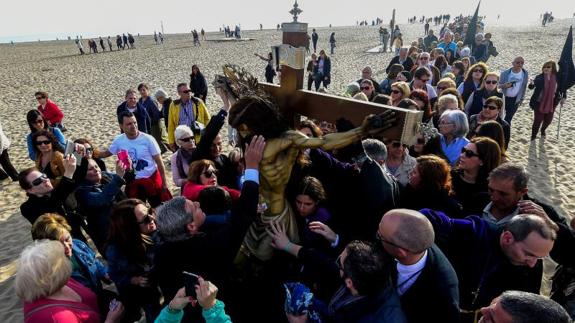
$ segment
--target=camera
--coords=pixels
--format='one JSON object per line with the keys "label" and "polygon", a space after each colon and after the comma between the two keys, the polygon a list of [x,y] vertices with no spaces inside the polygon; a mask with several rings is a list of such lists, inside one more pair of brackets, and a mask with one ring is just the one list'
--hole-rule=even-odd
{"label": "camera", "polygon": [[197,121],[195,121],[191,124],[190,128],[194,134],[195,135],[201,135],[202,131],[203,133],[204,128],[203,124]]}

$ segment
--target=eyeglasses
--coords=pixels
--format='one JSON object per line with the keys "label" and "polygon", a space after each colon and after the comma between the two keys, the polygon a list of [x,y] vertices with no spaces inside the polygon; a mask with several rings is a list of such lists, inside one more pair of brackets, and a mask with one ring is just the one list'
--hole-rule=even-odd
{"label": "eyeglasses", "polygon": [[464,154],[467,158],[478,157],[479,159],[479,155],[473,151],[465,148],[466,147],[462,147],[461,152],[461,154]]}
{"label": "eyeglasses", "polygon": [[479,72],[483,73],[483,70],[479,69],[474,69],[473,72]]}
{"label": "eyeglasses", "polygon": [[485,81],[485,84],[497,84],[498,81],[494,80],[488,80],[490,81]]}
{"label": "eyeglasses", "polygon": [[48,179],[47,175],[43,174],[41,176],[33,180],[31,183],[32,186],[38,186],[42,184],[43,183],[48,180]]}
{"label": "eyeglasses", "polygon": [[188,94],[192,92],[191,90],[182,90],[181,93],[185,93]]}
{"label": "eyeglasses", "polygon": [[490,105],[484,105],[483,107],[484,109],[495,110],[500,109],[496,106]]}
{"label": "eyeglasses", "polygon": [[210,178],[214,175],[218,176],[217,175],[217,170],[207,170],[202,173],[206,178]]}
{"label": "eyeglasses", "polygon": [[85,151],[89,153],[91,153],[95,150],[91,147],[87,147],[86,149],[85,147]]}
{"label": "eyeglasses", "polygon": [[39,120],[35,120],[34,123],[35,124],[45,123],[44,122],[44,120],[42,119],[37,119]]}
{"label": "eyeglasses", "polygon": [[188,138],[183,138],[179,139],[180,141],[185,142],[187,142],[185,143],[192,141],[190,140],[194,140],[194,137],[186,137]]}
{"label": "eyeglasses", "polygon": [[368,86],[364,86],[366,87],[362,87],[359,89],[364,90],[369,90],[372,88]]}
{"label": "eyeglasses", "polygon": [[391,93],[396,94],[401,94],[402,92],[398,90],[391,90]]}
{"label": "eyeglasses", "polygon": [[139,221],[136,223],[140,225],[144,224],[146,225],[152,223],[150,222],[155,221],[155,213],[154,209],[150,208],[149,208],[147,213],[143,219],[141,220],[143,221]]}
{"label": "eyeglasses", "polygon": [[376,234],[376,238],[380,243],[384,243],[394,247],[403,249],[409,251],[409,250],[398,245],[390,241],[385,239],[378,231]]}
{"label": "eyeglasses", "polygon": [[51,144],[51,141],[50,140],[46,140],[44,141],[36,141],[36,145],[40,146],[41,145],[46,145]]}

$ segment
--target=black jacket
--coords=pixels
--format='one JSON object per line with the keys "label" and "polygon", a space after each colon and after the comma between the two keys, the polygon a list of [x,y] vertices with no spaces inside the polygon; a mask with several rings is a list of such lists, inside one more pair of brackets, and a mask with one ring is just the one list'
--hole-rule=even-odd
{"label": "black jacket", "polygon": [[205,101],[207,94],[208,88],[206,80],[202,73],[199,73],[195,75],[194,74],[190,74],[190,88],[192,91],[193,95],[200,98]]}
{"label": "black jacket", "polygon": [[[414,65],[414,64],[413,60],[409,57],[408,56],[404,62],[403,61],[404,70],[407,71],[411,71]],[[400,60],[399,56],[395,56],[390,62],[386,69],[386,73],[389,73],[389,71],[392,65],[397,64],[399,64]]]}
{"label": "black jacket", "polygon": [[[407,317],[407,321],[411,323],[419,323],[430,322],[430,318],[441,318],[441,322],[447,323],[459,321],[459,302],[458,279],[454,269],[441,250],[435,244],[427,250],[427,258],[425,266],[418,278],[400,298],[403,311]],[[392,278],[395,286],[397,283],[397,268],[393,266]]]}
{"label": "black jacket", "polygon": [[[528,85],[529,89],[534,89],[533,93],[530,99],[529,106],[534,110],[539,108],[540,102],[540,98],[544,91],[544,74],[540,74],[535,77],[533,84]],[[566,93],[563,93],[559,90],[561,87],[559,83],[560,80],[557,76],[557,90],[556,90],[553,102],[553,106],[556,107],[561,99],[562,98],[566,97]]]}
{"label": "black jacket", "polygon": [[63,176],[58,186],[53,190],[49,196],[45,196],[39,197],[35,195],[28,194],[28,200],[23,203],[20,207],[21,213],[32,225],[35,222],[37,218],[46,213],[56,213],[65,216],[67,215],[64,207],[64,203],[66,199],[74,190],[76,186],[73,180]]}
{"label": "black jacket", "polygon": [[[236,202],[231,214],[231,223],[223,224],[219,229],[204,233],[200,233],[182,241],[161,243],[157,248],[154,259],[155,269],[159,285],[166,300],[172,299],[178,290],[184,286],[182,271],[187,271],[201,276],[205,279],[211,281],[224,292],[227,276],[231,273],[234,259],[249,227],[257,215],[257,209],[259,193],[259,185],[252,181],[246,181],[243,186],[240,197]],[[188,322],[201,317],[201,310],[187,306],[183,322]]]}

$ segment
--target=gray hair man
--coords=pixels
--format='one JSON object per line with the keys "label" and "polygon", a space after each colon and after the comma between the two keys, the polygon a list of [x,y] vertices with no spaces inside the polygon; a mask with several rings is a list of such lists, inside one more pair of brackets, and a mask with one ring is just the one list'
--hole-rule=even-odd
{"label": "gray hair man", "polygon": [[519,291],[506,291],[492,301],[490,305],[482,308],[480,311],[483,316],[478,323],[532,323],[541,322],[570,323],[572,321],[565,309],[552,300],[538,294]]}

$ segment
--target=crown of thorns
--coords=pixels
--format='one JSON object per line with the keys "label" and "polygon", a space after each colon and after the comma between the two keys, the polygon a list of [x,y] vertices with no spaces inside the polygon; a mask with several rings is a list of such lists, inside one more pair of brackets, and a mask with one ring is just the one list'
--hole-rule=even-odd
{"label": "crown of thorns", "polygon": [[223,66],[223,75],[217,75],[213,85],[217,88],[221,88],[236,99],[239,99],[243,97],[255,97],[267,101],[272,101],[270,95],[262,89],[260,88],[258,79],[244,68],[231,64],[227,64]]}

